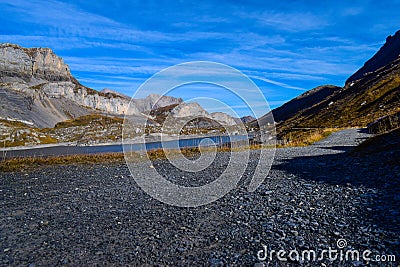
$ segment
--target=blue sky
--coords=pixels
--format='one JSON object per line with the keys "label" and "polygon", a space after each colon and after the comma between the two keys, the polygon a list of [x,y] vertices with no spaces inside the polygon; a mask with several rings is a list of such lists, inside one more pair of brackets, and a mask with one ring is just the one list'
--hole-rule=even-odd
{"label": "blue sky", "polygon": [[[400,1],[279,1],[194,1],[75,1],[0,0],[0,42],[11,42],[27,47],[51,47],[70,67],[71,71],[82,84],[99,90],[109,88],[130,95],[147,79],[159,71],[172,65],[189,61],[214,61],[232,66],[247,75],[260,87],[271,107],[276,107],[309,89],[322,84],[343,85],[347,77],[355,71],[378,50],[388,36],[400,29]],[[229,105],[236,106],[239,116],[248,112],[228,95],[225,96],[214,88],[204,87],[203,94],[224,96]],[[198,96],[198,90],[190,88],[178,92],[185,100]],[[265,107],[254,107],[262,112]]]}

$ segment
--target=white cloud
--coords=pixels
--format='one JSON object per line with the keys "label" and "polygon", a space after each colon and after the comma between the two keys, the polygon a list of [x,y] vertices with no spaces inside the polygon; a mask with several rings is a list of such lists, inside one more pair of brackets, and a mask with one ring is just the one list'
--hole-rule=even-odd
{"label": "white cloud", "polygon": [[310,30],[321,29],[329,25],[329,22],[325,18],[306,12],[285,12],[285,13],[273,11],[266,11],[262,12],[253,12],[251,13],[239,12],[238,15],[243,18],[257,20],[261,25],[268,26],[290,32],[295,32],[306,31]]}
{"label": "white cloud", "polygon": [[291,89],[303,91],[306,91],[307,89],[302,88],[294,86],[289,85],[282,82],[275,81],[273,80],[258,76],[251,75],[250,77],[253,79],[255,79],[263,81],[267,83],[273,84],[287,89]]}

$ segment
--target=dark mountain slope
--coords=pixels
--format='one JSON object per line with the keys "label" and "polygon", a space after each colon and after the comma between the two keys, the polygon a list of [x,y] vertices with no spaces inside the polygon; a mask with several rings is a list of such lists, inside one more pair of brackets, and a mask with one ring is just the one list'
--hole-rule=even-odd
{"label": "dark mountain slope", "polygon": [[285,121],[283,128],[304,127],[341,127],[364,126],[380,117],[392,114],[400,110],[400,59],[397,60],[373,73],[372,73],[357,81],[352,85],[347,85],[342,89],[337,91],[319,103],[315,105],[300,111],[294,116]]}
{"label": "dark mountain slope", "polygon": [[[278,139],[291,140],[302,138],[315,133],[314,129],[320,129],[354,127],[363,127],[381,117],[391,115],[400,111],[400,56],[400,32],[398,32],[392,37],[388,37],[387,41],[383,47],[358,71],[349,78],[344,88],[329,86],[324,86],[315,88],[292,100],[282,106],[272,111],[277,125],[277,131]],[[259,122],[263,125],[263,116]]]}
{"label": "dark mountain slope", "polygon": [[276,122],[284,121],[295,115],[296,113],[309,107],[311,107],[318,103],[322,101],[333,94],[333,93],[338,90],[342,88],[337,86],[331,85],[324,85],[315,88],[306,92],[299,96],[291,100],[280,107],[277,108],[272,111],[274,118]]}
{"label": "dark mountain slope", "polygon": [[365,63],[363,67],[360,68],[357,72],[352,75],[347,79],[346,84],[362,78],[366,74],[377,70],[387,65],[398,58],[400,53],[400,31],[396,31],[395,35],[387,37],[386,42],[374,56]]}

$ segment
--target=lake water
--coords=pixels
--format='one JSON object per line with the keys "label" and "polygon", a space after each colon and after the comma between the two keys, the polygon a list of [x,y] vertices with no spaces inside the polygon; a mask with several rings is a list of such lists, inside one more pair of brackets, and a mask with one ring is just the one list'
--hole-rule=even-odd
{"label": "lake water", "polygon": [[[124,145],[120,144],[116,144],[114,145],[82,146],[56,146],[35,148],[29,149],[13,150],[5,151],[7,152],[0,151],[0,158],[40,156],[68,155],[81,154],[109,153],[114,152],[123,152],[124,148]],[[237,135],[233,136],[210,136],[176,140],[166,141],[162,143],[160,142],[149,142],[145,144],[133,144],[125,145],[125,149],[127,151],[139,151],[159,149],[163,147],[169,149],[173,149],[189,147],[197,147],[201,143],[202,146],[209,146],[213,144],[222,145],[227,143],[247,140],[249,137],[245,135]]]}

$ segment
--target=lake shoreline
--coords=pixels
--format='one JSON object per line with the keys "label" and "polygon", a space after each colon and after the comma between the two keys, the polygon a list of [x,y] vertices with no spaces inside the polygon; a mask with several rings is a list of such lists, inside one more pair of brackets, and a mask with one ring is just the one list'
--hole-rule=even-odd
{"label": "lake shoreline", "polygon": [[[7,151],[13,151],[33,149],[41,148],[54,147],[85,147],[102,146],[121,145],[124,143],[120,142],[110,142],[102,143],[84,144],[80,144],[76,142],[64,142],[60,143],[48,144],[28,145],[26,146],[4,147],[0,147],[0,152]],[[229,135],[224,135],[218,134],[220,135],[201,135],[179,136],[180,137],[168,135],[163,137],[165,141],[173,141],[186,139],[199,138],[205,138],[219,136],[227,136]],[[146,143],[161,142],[161,136],[152,136],[152,140],[147,141]],[[133,138],[132,142],[126,142],[126,144],[143,144],[143,141],[138,142],[138,140],[142,140],[142,138],[134,139]]]}
{"label": "lake shoreline", "polygon": [[138,140],[132,140],[132,142],[124,142],[106,143],[86,145],[77,145],[73,143],[65,143],[18,147],[18,149],[13,148],[7,148],[0,150],[0,158],[4,159],[16,157],[38,157],[71,155],[84,154],[115,153],[121,153],[128,150],[131,151],[145,151],[161,149],[162,148],[171,149],[197,147],[200,145],[209,146],[214,144],[221,145],[234,141],[250,140],[249,135],[237,135],[229,137],[228,135],[209,135],[205,136],[199,135],[192,135],[178,138],[174,136],[166,136],[162,137],[163,141],[161,143],[161,137],[157,136],[152,138],[146,142],[137,142]]}

